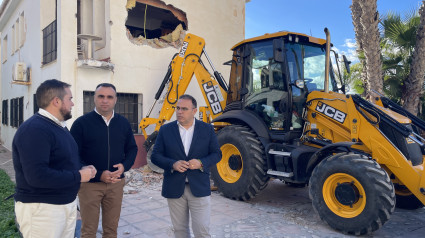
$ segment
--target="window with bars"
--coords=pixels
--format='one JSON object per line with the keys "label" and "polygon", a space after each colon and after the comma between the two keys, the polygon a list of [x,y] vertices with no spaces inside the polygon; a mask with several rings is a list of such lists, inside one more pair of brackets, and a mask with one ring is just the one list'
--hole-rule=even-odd
{"label": "window with bars", "polygon": [[[142,105],[141,98],[138,94],[124,93],[117,93],[117,102],[114,109],[115,112],[127,118],[130,123],[134,134],[141,133],[141,132],[138,126],[141,118],[142,112]],[[83,91],[83,113],[85,114],[92,111],[95,107],[94,100],[94,92],[90,91]]]}
{"label": "window with bars", "polygon": [[34,94],[33,97],[33,103],[34,101],[33,109],[33,113],[36,114],[38,112],[39,108],[37,104],[36,94]]}
{"label": "window with bars", "polygon": [[46,64],[56,60],[57,56],[57,29],[56,20],[55,20],[45,28],[42,30],[43,34],[43,64]]}
{"label": "window with bars", "polygon": [[10,126],[18,128],[23,122],[23,97],[19,97],[21,98],[17,98],[11,99],[10,112]]}
{"label": "window with bars", "polygon": [[4,125],[8,125],[8,100],[3,100],[2,103],[2,124]]}

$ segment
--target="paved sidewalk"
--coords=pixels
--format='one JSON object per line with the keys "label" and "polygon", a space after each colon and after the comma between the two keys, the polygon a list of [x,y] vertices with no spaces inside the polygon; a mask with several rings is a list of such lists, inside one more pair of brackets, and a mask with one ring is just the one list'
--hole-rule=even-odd
{"label": "paved sidewalk", "polygon": [[[211,231],[213,237],[221,238],[256,237],[260,238],[285,237],[344,237],[346,236],[332,230],[325,225],[318,221],[318,217],[312,213],[312,220],[308,225],[303,221],[298,220],[296,214],[286,214],[281,210],[267,204],[271,202],[260,197],[248,202],[234,201],[223,197],[216,193],[212,193],[212,202]],[[124,199],[120,223],[118,233],[118,237],[173,237],[171,223],[167,203],[165,199],[161,197],[160,191],[144,190],[137,194],[125,194]],[[311,204],[308,198],[304,196],[299,197],[299,193],[294,191],[287,191],[298,198],[289,206],[297,206],[300,213],[310,213]],[[281,186],[290,188],[275,180],[268,190]]]}
{"label": "paved sidewalk", "polygon": [[[236,201],[225,198],[214,191],[212,195],[212,207],[211,226],[212,236],[218,238],[272,238],[295,237],[349,237],[333,230],[318,217],[312,207],[307,188],[295,188],[288,186],[277,180],[273,180],[263,192],[249,202]],[[172,229],[166,200],[160,196],[160,192],[146,189],[137,194],[125,194],[124,199],[118,237],[156,237],[161,238],[172,237]],[[424,237],[425,231],[425,208],[411,211],[396,209],[389,221],[371,237],[404,237],[415,238]]]}
{"label": "paved sidewalk", "polygon": [[[216,238],[272,238],[295,237],[349,237],[333,230],[319,218],[313,209],[308,194],[308,188],[294,188],[284,184],[278,180],[273,180],[257,197],[247,202],[230,200],[213,191],[211,200],[212,204],[211,227],[212,236]],[[166,200],[161,197],[159,189],[149,189],[145,188],[134,194],[124,194],[121,217],[118,232],[118,237],[123,238],[162,238],[173,237],[172,229]],[[398,237],[421,238],[425,236],[425,209],[419,209],[412,211],[397,209],[387,223],[370,237]],[[14,174],[11,153],[0,145],[0,169],[5,170],[14,179]],[[99,231],[97,237],[102,237]]]}

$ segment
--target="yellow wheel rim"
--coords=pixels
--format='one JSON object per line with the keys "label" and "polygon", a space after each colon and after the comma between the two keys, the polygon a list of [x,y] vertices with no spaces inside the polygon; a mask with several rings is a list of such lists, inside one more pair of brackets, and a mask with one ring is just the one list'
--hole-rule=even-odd
{"label": "yellow wheel rim", "polygon": [[[240,152],[234,145],[230,144],[225,144],[221,146],[222,157],[221,161],[217,164],[217,169],[220,176],[225,182],[230,183],[234,183],[238,181],[242,175],[243,167],[242,157]],[[240,168],[236,169],[235,169],[231,167],[229,162],[235,158],[240,158],[239,163],[240,161]]]}
{"label": "yellow wheel rim", "polygon": [[[348,174],[342,173],[337,173],[328,177],[324,183],[322,191],[324,200],[330,210],[335,214],[341,217],[348,218],[352,218],[357,216],[362,213],[366,205],[366,194],[363,187],[357,179],[352,176]],[[346,203],[342,203],[341,195],[345,195],[348,193],[341,193],[342,188],[345,188],[345,191],[349,190],[352,203],[348,204]]]}

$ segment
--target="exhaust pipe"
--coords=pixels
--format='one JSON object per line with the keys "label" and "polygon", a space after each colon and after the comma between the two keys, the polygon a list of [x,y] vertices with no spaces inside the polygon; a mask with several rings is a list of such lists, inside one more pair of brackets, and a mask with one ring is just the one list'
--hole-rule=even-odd
{"label": "exhaust pipe", "polygon": [[327,27],[326,29],[325,27],[324,31],[326,35],[326,51],[325,68],[325,77],[324,88],[324,92],[327,93],[329,92],[329,81],[330,63],[330,33]]}

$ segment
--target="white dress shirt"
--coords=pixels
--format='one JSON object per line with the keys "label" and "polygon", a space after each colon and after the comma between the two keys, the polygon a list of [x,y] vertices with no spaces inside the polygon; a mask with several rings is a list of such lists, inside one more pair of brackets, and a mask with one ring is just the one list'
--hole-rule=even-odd
{"label": "white dress shirt", "polygon": [[114,116],[114,112],[113,110],[112,115],[110,119],[109,120],[98,112],[97,111],[95,107],[94,111],[98,114],[101,115],[107,126],[109,126],[110,121],[111,121]]}
{"label": "white dress shirt", "polygon": [[184,148],[186,156],[188,156],[188,154],[192,140],[194,131],[195,121],[196,121],[194,118],[193,123],[190,128],[187,129],[185,128],[178,122],[177,123],[179,127],[179,131],[180,135]]}
{"label": "white dress shirt", "polygon": [[52,114],[45,110],[41,108],[40,108],[38,112],[39,114],[48,118],[52,120],[59,125],[64,128],[66,127],[66,123],[65,121],[61,121],[54,116]]}

